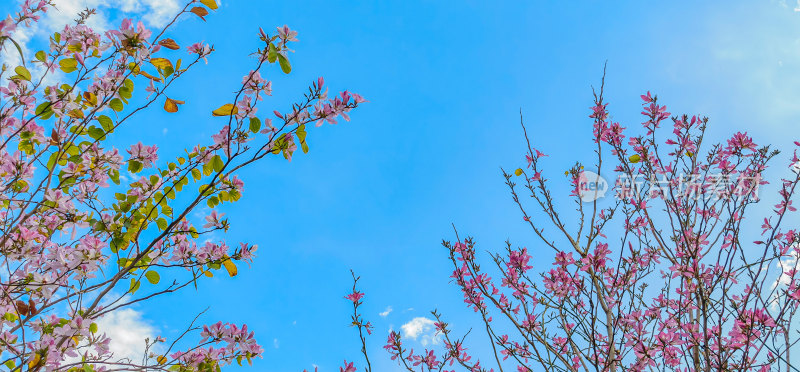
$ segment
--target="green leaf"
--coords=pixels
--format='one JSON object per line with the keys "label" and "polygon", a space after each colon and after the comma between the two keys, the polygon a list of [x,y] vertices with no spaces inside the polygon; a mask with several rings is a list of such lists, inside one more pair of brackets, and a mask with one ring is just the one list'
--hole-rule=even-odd
{"label": "green leaf", "polygon": [[98,325],[95,323],[91,323],[90,327],[89,328],[90,332],[94,334],[95,333],[97,333],[98,329]]}
{"label": "green leaf", "polygon": [[155,271],[150,270],[152,271],[146,271],[145,276],[151,284],[157,284],[160,280],[160,275]]}
{"label": "green leaf", "polygon": [[308,153],[309,149],[309,148],[306,141],[307,132],[305,130],[305,125],[299,125],[296,131],[296,134],[300,142],[301,146],[302,149],[304,153]]}
{"label": "green leaf", "polygon": [[164,218],[160,218],[156,221],[157,223],[157,225],[160,230],[166,230],[168,226],[168,222]]}
{"label": "green leaf", "polygon": [[45,62],[46,60],[46,54],[45,52],[40,50],[35,55],[36,59],[42,62]]}
{"label": "green leaf", "polygon": [[31,75],[27,68],[23,66],[17,66],[14,71],[25,80],[30,81],[31,79]]}
{"label": "green leaf", "polygon": [[282,70],[284,73],[289,74],[291,71],[291,66],[287,58],[281,54],[278,54],[278,60]]}
{"label": "green leaf", "polygon": [[113,169],[108,172],[108,174],[109,176],[115,184],[119,185],[120,183],[120,182],[119,178],[120,174],[118,170],[113,170]]}
{"label": "green leaf", "polygon": [[194,169],[192,169],[191,173],[195,180],[198,180],[202,178],[202,174],[200,170],[196,168]]}
{"label": "green leaf", "polygon": [[234,189],[229,191],[229,196],[232,202],[233,201],[237,201],[241,196],[241,194],[236,190]]}
{"label": "green leaf", "polygon": [[58,152],[53,152],[49,157],[46,166],[48,170],[50,170],[54,169],[58,159]]}
{"label": "green leaf", "polygon": [[111,132],[112,131],[114,127],[112,119],[105,115],[101,115],[97,117],[97,120],[105,131],[107,132]]}
{"label": "green leaf", "polygon": [[117,98],[113,98],[109,103],[109,107],[113,109],[114,111],[118,112],[122,111],[124,106],[121,100]]}
{"label": "green leaf", "polygon": [[172,75],[174,73],[174,69],[172,66],[168,66],[163,69],[163,73],[164,77],[168,77]]}
{"label": "green leaf", "polygon": [[256,133],[260,130],[261,126],[261,120],[256,117],[254,117],[250,119],[250,121],[249,128],[251,132]]}
{"label": "green leaf", "polygon": [[92,126],[88,129],[88,133],[90,137],[96,140],[101,140],[105,138],[105,131],[102,129],[98,128],[94,126]]}
{"label": "green leaf", "polygon": [[278,54],[276,48],[271,42],[268,47],[268,53],[267,58],[269,63],[274,63],[277,59]]}
{"label": "green leaf", "polygon": [[35,110],[35,114],[38,115],[41,120],[45,120],[49,118],[54,114],[52,110],[51,109],[51,103],[49,102],[44,102],[40,104],[39,104]]}
{"label": "green leaf", "polygon": [[133,173],[137,173],[143,169],[143,165],[140,161],[130,160],[128,164],[128,170]]}
{"label": "green leaf", "polygon": [[224,163],[219,155],[215,155],[211,160],[211,164],[215,172],[221,172],[224,166]]}
{"label": "green leaf", "polygon": [[132,295],[133,294],[138,290],[140,286],[140,282],[137,280],[133,278],[131,278],[130,286],[129,291]]}
{"label": "green leaf", "polygon": [[16,365],[14,360],[12,359],[11,359],[6,362],[5,361],[5,366],[11,370],[13,370],[14,369]]}
{"label": "green leaf", "polygon": [[39,115],[43,113],[48,109],[50,108],[51,104],[50,102],[43,102],[36,107],[35,112],[36,115]]}
{"label": "green leaf", "polygon": [[78,65],[77,61],[73,58],[66,58],[68,59],[63,59],[59,61],[59,64],[62,71],[66,73],[69,73],[77,70],[77,65]]}
{"label": "green leaf", "polygon": [[199,187],[199,191],[201,195],[202,196],[206,196],[210,195],[214,193],[214,187],[210,186],[212,185],[204,184],[206,185],[202,185]]}
{"label": "green leaf", "polygon": [[134,90],[134,83],[131,79],[127,78],[123,81],[123,86],[131,92]]}

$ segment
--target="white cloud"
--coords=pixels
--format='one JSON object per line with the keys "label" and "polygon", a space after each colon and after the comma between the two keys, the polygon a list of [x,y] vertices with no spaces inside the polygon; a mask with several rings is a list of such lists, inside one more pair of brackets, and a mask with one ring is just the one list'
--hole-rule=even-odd
{"label": "white cloud", "polygon": [[136,361],[141,361],[145,347],[145,339],[149,338],[151,341],[155,339],[156,330],[142,318],[142,314],[134,309],[128,308],[112,311],[97,321],[99,332],[104,333],[111,339],[109,350],[114,354],[115,359],[127,358]]}
{"label": "white cloud", "polygon": [[[148,8],[147,12],[144,17],[144,22],[145,22],[156,27],[162,27],[168,23],[180,9],[180,6],[176,0],[140,0]],[[123,2],[129,3],[135,1],[129,0],[123,0]]]}
{"label": "white cloud", "polygon": [[436,330],[434,320],[424,317],[417,317],[406,323],[401,326],[402,336],[404,338],[410,338],[414,340],[419,339],[419,342],[424,346],[430,344],[437,344],[441,335]]}
{"label": "white cloud", "polygon": [[[89,18],[86,24],[100,33],[118,25],[122,18],[130,18],[136,20],[141,20],[149,27],[160,28],[166,25],[180,9],[179,0],[55,0],[55,9],[48,9],[39,22],[35,23],[30,27],[20,27],[10,36],[20,44],[22,50],[29,59],[32,52],[28,44],[32,40],[46,40],[53,32],[62,30],[66,24],[72,24],[82,10],[89,8],[96,9],[97,13]],[[19,64],[19,55],[16,48],[7,46],[0,59],[0,63],[6,63],[13,67]],[[40,49],[47,46],[37,44],[36,48]],[[33,75],[37,76],[37,71],[31,71]]]}
{"label": "white cloud", "polygon": [[785,290],[792,283],[792,277],[786,274],[786,272],[794,269],[797,267],[798,259],[798,246],[797,244],[789,250],[789,256],[776,262],[776,266],[779,271],[778,276],[772,285],[773,292],[778,287],[782,287],[773,294],[770,300],[771,308],[773,311],[777,311],[782,304],[779,300],[781,297],[781,292]]}
{"label": "white cloud", "polygon": [[273,339],[273,344],[274,348],[278,349],[279,347],[279,340],[276,338]]}
{"label": "white cloud", "polygon": [[79,12],[87,8],[97,9],[98,13],[90,18],[87,24],[96,29],[105,30],[110,27],[110,18],[125,18],[140,19],[149,26],[156,27],[164,27],[181,8],[177,0],[56,0],[56,10],[48,11],[43,24],[48,24],[57,29],[63,28],[65,24],[74,20]]}
{"label": "white cloud", "polygon": [[388,316],[393,310],[392,306],[387,306],[386,310],[382,312],[379,313],[379,317],[380,316],[384,318]]}

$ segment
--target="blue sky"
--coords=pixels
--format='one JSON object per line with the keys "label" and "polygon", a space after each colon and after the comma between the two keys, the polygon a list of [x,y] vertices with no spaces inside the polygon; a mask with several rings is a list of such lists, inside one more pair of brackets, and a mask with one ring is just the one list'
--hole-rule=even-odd
{"label": "blue sky", "polygon": [[[182,149],[206,140],[222,125],[206,113],[228,99],[254,61],[247,55],[258,46],[256,31],[286,24],[299,32],[291,76],[272,70],[265,76],[273,81],[274,94],[260,112],[286,108],[316,76],[324,76],[331,89],[350,89],[371,101],[352,113],[352,122],[316,128],[309,133],[310,154],[298,154],[291,163],[275,158],[241,173],[246,185],[243,200],[224,209],[233,225],[225,239],[259,244],[257,262],[234,278],[215,277],[194,289],[135,308],[141,321],[167,336],[175,335],[195,314],[209,307],[202,320],[247,323],[267,350],[254,371],[314,370],[335,371],[343,358],[360,361],[356,331],[348,327],[350,306],[342,297],[351,287],[350,268],[362,276],[361,287],[367,294],[364,313],[377,327],[369,345],[376,370],[394,370],[382,348],[386,333],[437,307],[458,332],[466,332],[479,319],[462,305],[459,291],[449,282],[450,268],[441,239],[453,239],[452,224],[463,234],[474,236],[483,249],[499,249],[506,239],[540,253],[537,268],[548,268],[548,254],[525,227],[507,192],[499,168],[514,169],[524,164],[524,143],[519,124],[519,109],[523,111],[535,147],[550,155],[545,164],[554,178],[577,160],[591,161],[591,85],[597,86],[607,60],[606,95],[613,118],[630,127],[639,124],[639,95],[649,90],[658,94],[673,113],[708,114],[714,139],[744,129],[761,142],[787,149],[796,135],[800,109],[800,16],[793,3],[731,1],[651,3],[508,1],[242,1],[228,0],[205,22],[190,18],[179,23],[171,36],[182,44],[204,40],[215,45],[217,52],[176,89],[172,97],[188,101],[177,116],[151,109],[119,136],[160,146],[162,160],[178,155]],[[133,16],[153,16],[153,1],[119,0]],[[112,24],[121,12],[102,9]],[[474,334],[475,347],[486,340]],[[408,345],[421,348],[422,337]],[[390,306],[393,310],[386,317],[378,315]],[[83,2],[69,0],[68,8]]]}

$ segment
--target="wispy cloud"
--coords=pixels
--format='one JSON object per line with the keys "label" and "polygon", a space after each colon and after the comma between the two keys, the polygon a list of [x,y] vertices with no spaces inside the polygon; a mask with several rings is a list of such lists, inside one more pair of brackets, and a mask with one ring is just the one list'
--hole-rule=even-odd
{"label": "wispy cloud", "polygon": [[800,63],[800,13],[793,11],[796,6],[795,0],[790,3],[778,2],[784,6],[758,2],[733,4],[722,8],[714,7],[719,10],[685,32],[692,34],[681,34],[665,46],[665,72],[682,84],[701,87],[684,95],[687,99],[697,102],[702,113],[713,112],[712,120],[723,119],[736,126],[735,130],[748,130],[761,137],[768,136],[770,140],[786,140],[785,133],[796,125],[796,119],[800,114],[800,106],[796,105],[800,98],[800,77],[797,73]]}
{"label": "wispy cloud", "polygon": [[379,316],[386,318],[393,310],[392,306],[387,306],[386,310],[384,311],[379,313]]}

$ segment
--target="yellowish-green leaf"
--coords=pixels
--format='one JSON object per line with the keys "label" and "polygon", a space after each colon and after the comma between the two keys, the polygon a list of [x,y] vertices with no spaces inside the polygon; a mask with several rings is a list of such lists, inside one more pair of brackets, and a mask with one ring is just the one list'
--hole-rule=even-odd
{"label": "yellowish-green leaf", "polygon": [[633,155],[629,157],[629,161],[632,163],[638,163],[641,159],[640,155],[636,154]]}
{"label": "yellowish-green leaf", "polygon": [[215,116],[227,116],[238,113],[238,108],[232,104],[229,103],[224,105],[213,111],[212,110],[212,115]]}
{"label": "yellowish-green leaf", "polygon": [[150,63],[157,68],[164,69],[168,67],[172,68],[172,62],[165,58],[154,58],[150,60]]}
{"label": "yellowish-green leaf", "polygon": [[77,70],[77,65],[78,65],[77,61],[73,58],[66,58],[68,59],[63,59],[59,61],[59,64],[62,71],[66,73],[69,73]]}
{"label": "yellowish-green leaf", "polygon": [[133,294],[138,290],[140,286],[140,282],[137,280],[133,278],[131,278],[130,286],[129,291],[132,295]]}
{"label": "yellowish-green leaf", "polygon": [[108,116],[104,115],[101,115],[97,117],[97,121],[101,124],[102,128],[107,132],[110,132],[113,128],[113,122]]}
{"label": "yellowish-green leaf", "polygon": [[159,229],[163,231],[164,230],[166,230],[168,226],[168,224],[167,220],[163,218],[159,218],[156,222]]}
{"label": "yellowish-green leaf", "polygon": [[250,118],[249,127],[250,131],[254,133],[260,132],[259,131],[261,127],[261,120],[256,117],[252,117],[254,118]]}
{"label": "yellowish-green leaf", "polygon": [[215,172],[221,172],[224,166],[224,162],[219,155],[215,155],[211,160],[211,164]]}
{"label": "yellowish-green leaf", "polygon": [[282,54],[278,54],[278,60],[281,68],[284,73],[289,74],[291,71],[291,66],[288,59],[283,55]]}
{"label": "yellowish-green leaf", "polygon": [[31,79],[31,75],[27,68],[23,66],[17,66],[14,71],[21,77],[25,80],[30,81]]}
{"label": "yellowish-green leaf", "polygon": [[150,283],[153,284],[157,284],[160,280],[160,276],[157,271],[150,270],[145,273],[145,276]]}
{"label": "yellowish-green leaf", "polygon": [[119,112],[123,110],[124,106],[121,100],[117,98],[113,98],[109,103],[109,107],[113,110],[117,112]]}
{"label": "yellowish-green leaf", "polygon": [[274,63],[277,59],[278,54],[275,46],[271,43],[269,43],[268,50],[267,58],[269,63]]}

